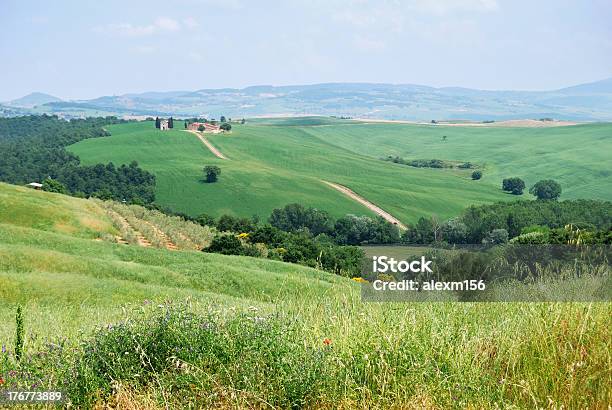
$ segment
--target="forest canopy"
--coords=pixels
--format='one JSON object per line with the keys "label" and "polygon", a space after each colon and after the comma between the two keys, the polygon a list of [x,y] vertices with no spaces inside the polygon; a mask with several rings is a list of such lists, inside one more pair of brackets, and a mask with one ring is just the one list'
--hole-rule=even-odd
{"label": "forest canopy", "polygon": [[112,117],[63,120],[55,116],[42,115],[7,118],[0,118],[0,181],[20,185],[32,182],[42,182],[50,178],[62,184],[68,193],[78,196],[95,196],[107,199],[138,203],[149,203],[155,200],[155,176],[141,169],[135,161],[127,165],[116,166],[112,163],[81,166],[79,158],[65,149],[69,145],[88,138],[108,137],[110,133],[103,126],[126,121]]}

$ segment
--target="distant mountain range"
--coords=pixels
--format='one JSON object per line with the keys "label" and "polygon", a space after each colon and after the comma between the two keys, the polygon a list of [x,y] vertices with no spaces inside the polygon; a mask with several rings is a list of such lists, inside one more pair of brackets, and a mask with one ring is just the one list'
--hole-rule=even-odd
{"label": "distant mountain range", "polygon": [[12,107],[27,108],[32,108],[36,106],[43,105],[49,103],[63,101],[59,98],[48,94],[38,92],[34,92],[15,100],[5,103],[7,105]]}
{"label": "distant mountain range", "polygon": [[151,92],[114,96],[105,96],[89,100],[64,101],[48,94],[36,93],[0,105],[0,115],[20,115],[32,113],[48,113],[68,117],[103,115],[138,116],[173,115],[177,117],[194,116],[217,118],[222,115],[235,118],[269,115],[329,115],[366,118],[419,120],[493,120],[535,118],[549,118],[582,121],[612,121],[612,78],[604,80],[551,91],[489,91],[455,87],[436,88],[427,86],[406,84],[346,83],[334,83],[288,86],[273,86],[265,85],[236,89],[231,88],[190,91]]}

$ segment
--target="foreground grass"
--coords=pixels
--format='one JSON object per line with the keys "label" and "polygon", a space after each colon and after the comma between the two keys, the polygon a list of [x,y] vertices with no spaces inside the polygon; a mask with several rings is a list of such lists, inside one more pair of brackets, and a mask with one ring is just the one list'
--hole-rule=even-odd
{"label": "foreground grass", "polygon": [[[7,382],[65,389],[74,404],[87,407],[104,402],[114,402],[126,394],[134,402],[149,403],[152,407],[225,406],[231,407],[384,408],[401,406],[434,408],[499,407],[605,408],[610,401],[609,305],[597,304],[463,304],[367,305],[350,295],[314,304],[279,303],[273,314],[264,314],[254,307],[233,311],[211,306],[197,306],[198,315],[177,306],[163,305],[139,308],[122,315],[122,320],[71,340],[50,339],[29,347],[30,354],[19,366],[9,357],[4,364],[14,373]],[[18,380],[26,373],[31,377],[27,383]]]}

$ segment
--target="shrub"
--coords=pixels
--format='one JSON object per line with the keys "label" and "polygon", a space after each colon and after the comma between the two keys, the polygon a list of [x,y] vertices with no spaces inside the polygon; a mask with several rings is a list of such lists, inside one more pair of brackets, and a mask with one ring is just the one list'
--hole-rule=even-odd
{"label": "shrub", "polygon": [[218,177],[221,173],[221,169],[217,166],[213,166],[209,165],[203,168],[203,171],[205,175],[205,181],[208,183],[213,183],[217,181]]}
{"label": "shrub", "polygon": [[197,315],[180,307],[162,307],[152,314],[148,312],[133,313],[130,320],[98,330],[91,339],[84,342],[83,352],[73,370],[74,378],[68,386],[69,395],[76,407],[91,408],[99,399],[108,400],[117,381],[125,382],[135,389],[145,389],[163,381],[175,400],[199,400],[195,408],[214,408],[217,395],[193,395],[193,382],[203,391],[212,391],[220,385],[231,386],[233,390],[246,393],[251,397],[265,398],[266,403],[276,408],[293,408],[316,407],[312,401],[322,393],[326,378],[331,377],[326,357],[329,350],[322,346],[316,349],[306,347],[295,323],[278,316],[259,317],[256,313],[236,315],[223,320],[218,314]]}
{"label": "shrub", "polygon": [[520,178],[516,177],[511,177],[513,178],[508,178],[503,180],[502,185],[502,190],[509,192],[515,195],[521,195],[525,187],[524,181]]}
{"label": "shrub", "polygon": [[482,178],[482,172],[478,170],[476,171],[475,171],[471,174],[471,178],[474,180],[478,180]]}
{"label": "shrub", "polygon": [[214,218],[212,216],[205,214],[201,214],[195,218],[195,222],[196,222],[202,226],[216,227],[214,226],[216,226]]}
{"label": "shrub", "polygon": [[503,244],[508,242],[509,236],[507,229],[495,229],[490,232],[484,240],[483,238],[483,244],[490,245],[494,245]]}
{"label": "shrub", "polygon": [[553,180],[539,180],[535,185],[530,188],[529,192],[540,200],[556,200],[560,197],[562,190],[560,184]]}
{"label": "shrub", "polygon": [[67,194],[68,192],[66,188],[63,184],[56,180],[50,178],[46,178],[43,182],[42,187],[43,190],[49,192],[59,193],[63,194]]}
{"label": "shrub", "polygon": [[231,234],[222,234],[215,237],[212,241],[209,247],[204,249],[205,252],[218,253],[228,255],[243,255],[245,251],[242,243],[235,235]]}
{"label": "shrub", "polygon": [[441,225],[441,229],[442,239],[449,243],[458,244],[465,243],[467,235],[467,226],[457,218],[455,218],[445,222]]}

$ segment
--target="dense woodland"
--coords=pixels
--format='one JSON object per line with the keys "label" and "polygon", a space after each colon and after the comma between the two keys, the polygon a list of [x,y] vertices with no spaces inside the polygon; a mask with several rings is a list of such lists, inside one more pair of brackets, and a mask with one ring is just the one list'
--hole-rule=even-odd
{"label": "dense woodland", "polygon": [[64,148],[83,139],[105,137],[111,135],[104,127],[108,125],[123,122],[115,117],[78,119],[66,121],[54,116],[41,115],[6,118],[0,118],[0,181],[21,185],[32,182],[46,182],[44,186],[56,191],[86,197],[93,196],[108,199],[138,203],[151,203],[155,197],[155,176],[139,168],[136,162],[126,165],[116,166],[112,163],[89,166],[81,166],[79,158]]}

